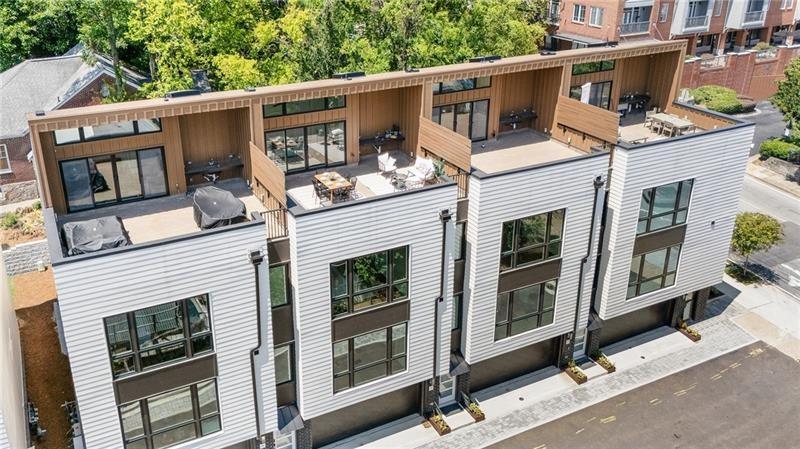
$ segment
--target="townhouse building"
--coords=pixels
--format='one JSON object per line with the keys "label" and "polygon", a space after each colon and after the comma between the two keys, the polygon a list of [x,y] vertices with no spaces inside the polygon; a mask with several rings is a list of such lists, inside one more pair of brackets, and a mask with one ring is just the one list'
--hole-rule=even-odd
{"label": "townhouse building", "polygon": [[797,24],[800,17],[800,9],[794,0],[552,0],[548,19],[552,26],[551,47],[557,49],[602,46],[609,42],[622,42],[645,39],[671,40],[678,39],[687,40],[687,65],[681,87],[693,88],[706,84],[717,84],[732,88],[742,95],[763,99],[774,93],[776,80],[781,78],[785,67],[792,58],[800,56],[794,43],[798,35]]}
{"label": "townhouse building", "polygon": [[[687,43],[648,41],[507,58],[483,57],[462,64],[371,75],[349,73],[327,80],[213,93],[180,92],[163,98],[50,112],[29,117],[58,295],[58,321],[68,352],[85,443],[88,448],[317,448],[409,415],[426,415],[467,402],[475,391],[547,367],[582,358],[592,350],[679,319],[702,319],[709,288],[721,280],[753,129],[750,123],[675,102]],[[630,103],[630,114],[617,115],[620,102]]]}

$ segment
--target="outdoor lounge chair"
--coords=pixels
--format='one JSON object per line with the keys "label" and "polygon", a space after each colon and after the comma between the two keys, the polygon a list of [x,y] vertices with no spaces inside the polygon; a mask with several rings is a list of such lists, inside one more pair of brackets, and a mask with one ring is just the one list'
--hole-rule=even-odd
{"label": "outdoor lounge chair", "polygon": [[388,153],[383,153],[378,156],[378,168],[380,173],[393,173],[397,169],[396,164],[396,159],[394,158]]}
{"label": "outdoor lounge chair", "polygon": [[416,158],[414,166],[407,168],[406,171],[408,173],[410,181],[422,183],[423,184],[428,181],[433,179],[435,175],[435,168],[432,160],[425,158],[420,157]]}

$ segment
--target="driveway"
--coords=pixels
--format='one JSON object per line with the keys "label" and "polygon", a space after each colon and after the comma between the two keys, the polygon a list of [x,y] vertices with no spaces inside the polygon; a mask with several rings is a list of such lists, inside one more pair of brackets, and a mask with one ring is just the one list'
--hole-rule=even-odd
{"label": "driveway", "polygon": [[753,155],[757,154],[761,142],[769,138],[783,135],[785,124],[782,113],[769,101],[763,101],[758,103],[757,107],[758,113],[751,115],[744,115],[739,117],[754,122],[756,125],[754,140],[754,145],[750,154]]}
{"label": "driveway", "polygon": [[727,354],[522,433],[491,446],[492,449],[568,449],[581,448],[604,449],[632,448],[645,449],[688,448],[726,448],[749,449],[797,447],[797,418],[800,414],[800,402],[793,399],[800,397],[800,364],[762,341]]}

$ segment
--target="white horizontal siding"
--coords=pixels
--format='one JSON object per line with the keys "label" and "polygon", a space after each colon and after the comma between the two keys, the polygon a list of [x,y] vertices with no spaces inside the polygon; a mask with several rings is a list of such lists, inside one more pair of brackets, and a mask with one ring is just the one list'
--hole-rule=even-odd
{"label": "white horizontal siding", "polygon": [[[607,175],[609,158],[607,154],[527,171],[482,179],[471,177],[467,235],[466,301],[467,307],[465,358],[471,364],[572,331],[574,324],[581,259],[587,254],[590,225],[594,201],[594,177]],[[550,325],[495,342],[494,337],[495,317],[500,255],[501,228],[503,222],[562,208],[566,209],[562,249],[562,266],[557,290],[554,322]],[[587,318],[590,301],[592,272],[590,268],[585,274],[581,316]]]}
{"label": "white horizontal siding", "polygon": [[[439,296],[442,246],[442,226],[439,216],[441,210],[448,209],[455,215],[457,193],[454,185],[306,215],[289,218],[290,249],[292,264],[291,275],[295,293],[295,316],[298,359],[297,373],[298,391],[298,406],[304,419],[309,419],[432,378],[434,300]],[[333,394],[331,313],[329,267],[331,263],[370,253],[406,245],[410,246],[409,275],[410,319],[408,329],[408,371],[337,393]],[[447,297],[445,307],[440,309],[443,322],[449,317],[452,298]],[[447,273],[453,273],[452,257],[448,257]],[[440,332],[440,339],[449,340],[450,332]],[[447,291],[452,291],[452,276],[448,276]]]}
{"label": "white horizontal siding", "polygon": [[[55,267],[55,278],[75,389],[87,448],[122,448],[121,430],[114,395],[111,369],[103,324],[104,317],[208,292],[211,302],[212,324],[218,369],[218,392],[220,401],[223,431],[180,446],[191,448],[220,448],[256,435],[250,352],[257,344],[257,325],[254,269],[248,257],[249,251],[260,249],[265,243],[265,230],[261,225],[211,233],[206,236],[69,263]],[[273,393],[271,410],[276,409]]]}
{"label": "white horizontal siding", "polygon": [[[720,283],[738,206],[738,202],[753,134],[753,127],[744,127],[678,140],[666,140],[660,144],[628,150],[618,149],[615,153],[609,194],[605,259],[602,276],[600,316],[605,319],[611,318],[703,288]],[[691,195],[685,238],[680,257],[675,286],[626,300],[627,281],[635,238],[642,189],[691,178],[695,179]]]}

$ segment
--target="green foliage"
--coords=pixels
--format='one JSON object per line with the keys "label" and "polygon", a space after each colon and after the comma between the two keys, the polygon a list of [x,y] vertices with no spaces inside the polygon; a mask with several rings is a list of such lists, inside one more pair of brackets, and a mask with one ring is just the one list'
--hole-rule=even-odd
{"label": "green foliage", "polygon": [[757,275],[751,272],[747,271],[741,266],[734,263],[728,263],[725,268],[725,273],[743,284],[748,285],[761,282],[761,279]]}
{"label": "green foliage", "polygon": [[82,0],[3,0],[0,4],[0,72],[28,58],[44,57],[63,54],[78,42],[78,21],[76,16]]}
{"label": "green foliage", "polygon": [[800,148],[794,142],[777,138],[763,141],[760,146],[760,153],[763,158],[773,157],[785,160],[796,160],[800,154]]}
{"label": "green foliage", "polygon": [[42,204],[40,200],[36,200],[32,205],[33,209],[36,210],[41,210],[42,208]]}
{"label": "green foliage", "polygon": [[797,131],[800,124],[800,59],[796,58],[786,67],[784,73],[786,78],[778,82],[778,87],[777,91],[772,98],[773,102],[784,115],[784,119],[791,124],[794,131]]}
{"label": "green foliage", "polygon": [[742,102],[738,99],[734,90],[725,87],[714,85],[707,85],[692,90],[691,92],[697,104],[701,104],[714,111],[727,114],[733,114],[741,112],[743,108]]}
{"label": "green foliage", "polygon": [[0,221],[0,227],[7,230],[16,227],[19,223],[19,217],[16,212],[10,212],[4,215]]}
{"label": "green foliage", "polygon": [[779,221],[768,215],[760,213],[750,212],[744,212],[737,215],[734,229],[731,241],[731,246],[734,251],[745,258],[744,269],[747,273],[747,264],[751,254],[758,252],[766,251],[781,241],[783,237],[782,227]]}
{"label": "green foliage", "polygon": [[767,50],[775,48],[774,47],[768,43],[763,41],[760,41],[752,48],[757,51],[762,51]]}
{"label": "green foliage", "polygon": [[258,69],[256,61],[237,55],[218,55],[213,60],[214,66],[219,77],[218,82],[219,87],[226,90],[239,89],[263,85],[266,81],[264,74]]}

